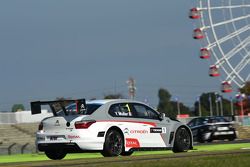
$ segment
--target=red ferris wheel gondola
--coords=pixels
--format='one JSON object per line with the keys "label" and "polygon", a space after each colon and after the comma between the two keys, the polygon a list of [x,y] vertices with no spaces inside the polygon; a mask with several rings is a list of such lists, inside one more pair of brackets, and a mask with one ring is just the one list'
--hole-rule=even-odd
{"label": "red ferris wheel gondola", "polygon": [[189,18],[194,19],[200,19],[201,18],[201,14],[200,10],[196,8],[192,8],[191,10],[190,8]]}
{"label": "red ferris wheel gondola", "polygon": [[197,28],[193,30],[193,38],[196,39],[203,39],[205,37],[203,32],[202,29],[203,28]]}
{"label": "red ferris wheel gondola", "polygon": [[232,86],[230,82],[228,81],[223,81],[221,85],[221,91],[224,93],[229,93],[233,91],[232,88]]}
{"label": "red ferris wheel gondola", "polygon": [[211,65],[213,66],[210,66],[209,71],[209,75],[212,77],[216,77],[220,76],[219,69],[219,67],[215,65]]}
{"label": "red ferris wheel gondola", "polygon": [[203,59],[209,59],[210,57],[210,53],[209,49],[205,48],[201,48],[200,51],[200,58]]}

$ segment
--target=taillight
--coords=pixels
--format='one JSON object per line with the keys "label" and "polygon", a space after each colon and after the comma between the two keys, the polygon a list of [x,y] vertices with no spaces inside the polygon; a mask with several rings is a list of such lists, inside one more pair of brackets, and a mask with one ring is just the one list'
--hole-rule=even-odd
{"label": "taillight", "polygon": [[78,129],[85,129],[89,128],[92,124],[96,122],[95,120],[83,120],[85,121],[81,121],[75,122],[75,128]]}
{"label": "taillight", "polygon": [[39,131],[43,130],[43,123],[41,122],[38,127],[38,129]]}

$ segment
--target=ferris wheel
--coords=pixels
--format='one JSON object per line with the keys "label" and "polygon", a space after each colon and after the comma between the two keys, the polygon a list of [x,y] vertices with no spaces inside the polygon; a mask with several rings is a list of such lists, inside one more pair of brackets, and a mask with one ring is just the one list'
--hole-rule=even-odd
{"label": "ferris wheel", "polygon": [[219,77],[221,81],[221,91],[227,93],[233,91],[233,85],[242,88],[246,82],[250,80],[250,0],[196,0],[196,7],[190,8],[189,18],[196,20],[196,26],[193,32],[193,38],[201,41],[200,56],[201,59],[207,59],[209,64],[209,75],[212,77]]}

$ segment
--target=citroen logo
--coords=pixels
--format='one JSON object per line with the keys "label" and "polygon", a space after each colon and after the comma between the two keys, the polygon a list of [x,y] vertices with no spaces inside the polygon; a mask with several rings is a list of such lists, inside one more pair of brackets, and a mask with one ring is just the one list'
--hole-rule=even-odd
{"label": "citroen logo", "polygon": [[124,129],[124,134],[130,135],[129,134],[129,129],[127,128]]}
{"label": "citroen logo", "polygon": [[55,125],[56,126],[60,126],[59,120],[56,120]]}

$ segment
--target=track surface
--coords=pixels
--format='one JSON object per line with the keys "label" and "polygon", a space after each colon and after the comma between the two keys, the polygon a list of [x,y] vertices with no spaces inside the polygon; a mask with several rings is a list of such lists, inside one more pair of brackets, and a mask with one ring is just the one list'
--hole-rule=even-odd
{"label": "track surface", "polygon": [[236,150],[228,152],[223,151],[213,152],[194,152],[186,153],[159,155],[136,156],[126,157],[122,157],[102,158],[82,159],[69,160],[65,160],[51,161],[53,160],[48,161],[28,162],[20,163],[16,163],[0,164],[0,167],[46,167],[57,166],[64,167],[71,166],[69,167],[94,166],[106,166],[104,165],[112,166],[112,164],[127,163],[139,162],[144,161],[142,162],[149,161],[155,161],[173,159],[185,158],[194,157],[199,157],[216,156],[238,154],[250,154],[250,150]]}

